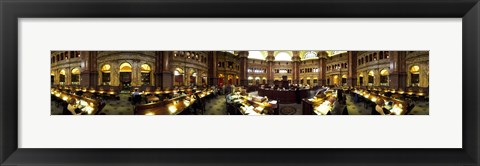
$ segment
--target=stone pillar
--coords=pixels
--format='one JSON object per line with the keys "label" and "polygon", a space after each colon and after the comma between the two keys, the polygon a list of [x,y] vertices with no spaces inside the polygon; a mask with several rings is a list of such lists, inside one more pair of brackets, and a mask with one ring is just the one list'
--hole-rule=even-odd
{"label": "stone pillar", "polygon": [[250,52],[246,51],[240,51],[238,53],[240,60],[240,75],[239,77],[240,81],[240,85],[244,86],[248,86],[248,53]]}
{"label": "stone pillar", "polygon": [[406,78],[407,74],[406,65],[406,52],[404,51],[390,51],[390,76],[389,74],[390,82],[390,88],[395,89],[399,89],[406,90]]}
{"label": "stone pillar", "polygon": [[293,54],[292,59],[292,83],[295,84],[299,84],[300,73],[300,69],[301,59],[299,55],[299,51],[292,51]]}
{"label": "stone pillar", "polygon": [[[98,78],[97,57],[97,51],[81,51],[80,54],[81,58],[80,77],[80,85],[86,87],[96,88],[98,84]],[[71,78],[67,78],[65,79],[69,79]]]}
{"label": "stone pillar", "polygon": [[154,70],[155,79],[154,79],[156,87],[160,87],[161,89],[165,89],[169,88],[173,86],[173,73],[171,69],[170,68],[170,59],[172,55],[176,53],[177,52],[167,51],[156,51],[155,54],[155,72]]}
{"label": "stone pillar", "polygon": [[111,70],[110,75],[110,85],[113,86],[119,86],[120,84],[119,76],[120,72],[119,74],[119,69],[120,65],[119,62],[114,62],[109,65],[111,65],[110,72]]}
{"label": "stone pillar", "polygon": [[349,51],[348,54],[348,58],[347,62],[348,68],[347,67],[348,72],[347,77],[347,86],[351,87],[355,87],[357,82],[357,74],[356,70],[357,66],[357,52],[355,51]]}
{"label": "stone pillar", "polygon": [[[65,85],[71,85],[71,77],[72,79],[71,72],[72,68],[68,67],[66,67],[65,70]],[[67,63],[69,63],[68,61],[67,59]]]}
{"label": "stone pillar", "polygon": [[217,72],[218,68],[218,63],[217,58],[218,58],[216,54],[218,52],[214,51],[210,51],[208,54],[207,58],[209,70],[208,71],[208,81],[207,81],[209,85],[218,85],[218,76]]}
{"label": "stone pillar", "polygon": [[139,70],[138,60],[133,60],[132,64],[131,62],[132,67],[132,71],[131,75],[132,79],[131,78],[132,83],[131,81],[131,86],[135,87],[136,86],[140,86],[139,81],[139,75],[140,71]]}
{"label": "stone pillar", "polygon": [[267,66],[267,82],[269,85],[273,85],[274,79],[274,74],[273,67],[275,58],[273,54],[274,54],[274,51],[268,51],[268,54],[266,58]]}
{"label": "stone pillar", "polygon": [[59,85],[59,80],[60,82],[59,78],[60,80],[60,70],[59,69],[55,69],[54,72],[54,85]]}
{"label": "stone pillar", "polygon": [[[429,80],[428,76],[429,68],[428,63],[422,63],[420,66],[420,79],[419,86],[425,88],[429,87]],[[409,71],[407,70],[406,72],[408,73]]]}
{"label": "stone pillar", "polygon": [[326,79],[327,81],[326,74],[326,60],[328,56],[328,53],[324,51],[321,51],[317,53],[318,59],[319,57],[318,61],[319,59],[318,68],[319,66],[318,84],[319,86],[323,86],[326,85]]}

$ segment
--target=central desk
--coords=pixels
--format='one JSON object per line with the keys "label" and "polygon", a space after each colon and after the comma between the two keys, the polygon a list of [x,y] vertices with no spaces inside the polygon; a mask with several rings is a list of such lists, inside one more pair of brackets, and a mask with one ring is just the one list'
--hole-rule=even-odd
{"label": "central desk", "polygon": [[301,100],[308,97],[309,91],[312,89],[304,89],[296,91],[292,90],[281,90],[265,89],[259,88],[258,91],[258,95],[261,96],[266,96],[270,99],[276,100],[279,101],[280,104],[290,104],[294,103],[301,104]]}

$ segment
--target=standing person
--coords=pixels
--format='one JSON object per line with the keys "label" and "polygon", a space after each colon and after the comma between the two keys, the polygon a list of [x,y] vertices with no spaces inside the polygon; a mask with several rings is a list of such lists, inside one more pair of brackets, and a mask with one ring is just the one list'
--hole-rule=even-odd
{"label": "standing person", "polygon": [[198,108],[199,110],[200,108],[201,115],[203,115],[205,111],[205,104],[203,99],[198,96],[198,93],[194,93],[194,98],[196,99],[195,104],[193,108],[194,108],[194,112],[196,113]]}
{"label": "standing person", "polygon": [[225,94],[226,87],[223,83],[222,88],[222,95],[226,95]]}
{"label": "standing person", "polygon": [[235,88],[234,84],[231,84],[231,92],[229,93],[234,93],[235,92]]}
{"label": "standing person", "polygon": [[215,85],[214,85],[211,87],[213,91],[213,94],[216,98],[217,94],[217,89]]}

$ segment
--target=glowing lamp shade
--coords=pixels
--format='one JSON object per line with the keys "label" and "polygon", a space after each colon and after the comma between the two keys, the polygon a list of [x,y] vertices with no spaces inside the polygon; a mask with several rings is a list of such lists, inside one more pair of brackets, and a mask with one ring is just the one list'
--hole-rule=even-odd
{"label": "glowing lamp shade", "polygon": [[144,115],[154,115],[156,114],[152,112],[148,112]]}
{"label": "glowing lamp shade", "polygon": [[172,105],[173,106],[169,106],[168,108],[169,112],[173,114],[174,113],[178,110],[177,109],[176,107]]}

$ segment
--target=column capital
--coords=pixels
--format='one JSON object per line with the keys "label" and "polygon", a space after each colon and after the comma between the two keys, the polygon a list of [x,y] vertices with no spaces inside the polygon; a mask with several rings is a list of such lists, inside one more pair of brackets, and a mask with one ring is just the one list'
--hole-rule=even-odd
{"label": "column capital", "polygon": [[268,52],[266,59],[267,62],[272,61],[276,60],[275,59],[274,55],[274,51],[268,51],[267,54]]}
{"label": "column capital", "polygon": [[317,57],[318,55],[319,59],[323,59],[321,58],[325,59],[328,58],[328,53],[325,51],[320,51],[317,53]]}
{"label": "column capital", "polygon": [[238,51],[238,54],[240,58],[248,58],[249,52],[247,51]]}

